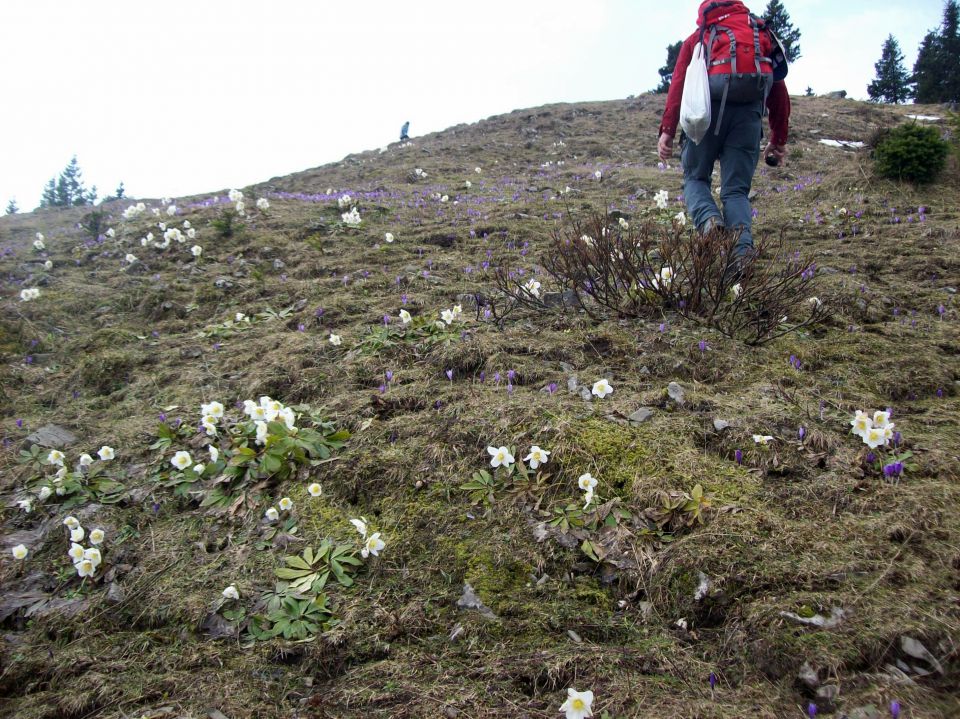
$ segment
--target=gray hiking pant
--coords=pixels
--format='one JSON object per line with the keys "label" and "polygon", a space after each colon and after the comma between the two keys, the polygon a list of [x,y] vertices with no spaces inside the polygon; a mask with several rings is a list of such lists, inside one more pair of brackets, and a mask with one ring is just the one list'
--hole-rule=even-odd
{"label": "gray hiking pant", "polygon": [[[762,103],[740,104],[727,103],[720,119],[719,134],[715,132],[720,103],[715,101],[712,105],[712,122],[708,132],[699,145],[687,140],[680,155],[684,174],[684,195],[688,211],[698,229],[704,229],[711,219],[730,229],[740,229],[742,233],[734,251],[734,256],[740,257],[753,246],[751,231],[752,212],[748,197],[760,153]],[[720,197],[723,207],[722,213],[713,198],[710,180],[716,160],[720,161]]]}

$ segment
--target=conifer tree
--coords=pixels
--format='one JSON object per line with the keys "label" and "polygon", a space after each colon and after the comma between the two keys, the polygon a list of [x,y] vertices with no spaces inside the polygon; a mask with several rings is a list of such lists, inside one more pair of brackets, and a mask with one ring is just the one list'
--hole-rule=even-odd
{"label": "conifer tree", "polygon": [[921,103],[953,103],[960,102],[960,26],[960,8],[956,0],[948,0],[944,7],[943,18],[939,31],[929,31],[921,44],[913,70],[913,81],[916,87],[915,100]]}
{"label": "conifer tree", "polygon": [[872,102],[884,102],[898,104],[909,99],[913,95],[910,85],[910,78],[903,64],[903,55],[896,40],[893,35],[889,35],[883,46],[881,58],[875,65],[876,78],[868,87],[868,94]]}
{"label": "conifer tree", "polygon": [[121,181],[115,192],[114,197],[117,199],[123,199],[125,195],[125,190],[124,183]]}
{"label": "conifer tree", "polygon": [[11,198],[8,203],[5,210],[6,214],[9,215],[15,214],[19,212],[19,208],[16,202],[15,198]]}
{"label": "conifer tree", "polygon": [[653,92],[660,94],[668,92],[672,79],[673,74],[683,41],[679,41],[675,43],[667,46],[667,60],[665,65],[658,70],[661,80],[659,85]]}
{"label": "conifer tree", "polygon": [[82,178],[82,174],[75,155],[57,178],[52,178],[45,186],[41,201],[41,207],[64,207],[86,205],[91,205],[95,202],[97,195],[95,185],[89,192],[85,189]]}
{"label": "conifer tree", "polygon": [[790,17],[782,3],[778,0],[770,0],[763,15],[768,25],[782,42],[789,62],[794,62],[801,57],[799,42],[801,35],[800,31],[792,26]]}

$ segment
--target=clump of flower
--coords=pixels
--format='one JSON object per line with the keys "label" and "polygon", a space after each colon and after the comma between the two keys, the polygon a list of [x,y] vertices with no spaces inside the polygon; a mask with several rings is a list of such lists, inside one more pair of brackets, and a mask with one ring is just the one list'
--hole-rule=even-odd
{"label": "clump of flower", "polygon": [[584,493],[584,509],[594,500],[594,490],[598,483],[598,481],[589,473],[585,473],[578,478],[578,486]]}
{"label": "clump of flower", "polygon": [[342,214],[341,219],[347,226],[356,228],[359,227],[362,222],[359,212],[355,206],[350,211]]}
{"label": "clump of flower", "polygon": [[33,243],[33,246],[36,251],[41,252],[46,249],[45,243],[45,239],[42,233],[38,232],[36,234],[36,238]]}
{"label": "clump of flower", "polygon": [[895,424],[890,421],[890,411],[877,411],[870,415],[858,409],[850,423],[852,427],[851,433],[858,435],[871,450],[880,447],[886,447],[894,437]]}
{"label": "clump of flower", "polygon": [[123,217],[128,220],[134,219],[146,211],[146,206],[142,201],[128,207],[123,211]]}
{"label": "clump of flower", "polygon": [[667,190],[661,190],[654,196],[654,200],[658,209],[667,209],[668,205],[668,198],[669,196]]}
{"label": "clump of flower", "polygon": [[344,209],[349,208],[353,206],[353,200],[349,194],[344,194],[337,200],[337,204],[339,209]]}
{"label": "clump of flower", "polygon": [[270,208],[270,204],[267,198],[263,197],[257,199],[256,204],[256,208],[261,211],[265,211]]}
{"label": "clump of flower", "polygon": [[20,297],[21,301],[30,301],[36,299],[40,296],[40,292],[39,288],[27,288],[20,291]]}

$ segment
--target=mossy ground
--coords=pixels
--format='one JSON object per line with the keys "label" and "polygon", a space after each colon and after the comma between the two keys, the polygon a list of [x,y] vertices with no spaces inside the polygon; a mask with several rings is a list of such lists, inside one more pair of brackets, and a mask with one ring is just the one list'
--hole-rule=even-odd
{"label": "mossy ground", "polygon": [[[118,239],[86,244],[76,225],[80,209],[0,218],[5,310],[0,318],[3,528],[0,604],[25,591],[39,591],[62,603],[29,616],[13,611],[3,624],[0,714],[25,718],[205,716],[214,707],[229,717],[555,716],[568,686],[595,691],[597,717],[799,717],[808,700],[794,680],[804,661],[841,688],[837,713],[897,698],[910,718],[958,716],[960,425],[956,288],[960,286],[960,214],[955,175],[922,190],[874,179],[866,153],[826,148],[818,139],[866,140],[877,127],[905,120],[906,109],[795,98],[790,159],[784,168],[758,170],[755,234],[777,235],[818,260],[818,295],[834,309],[828,325],[753,349],[667,314],[642,322],[594,322],[579,314],[516,314],[499,327],[465,304],[462,331],[437,344],[388,337],[379,329],[402,308],[433,319],[467,293],[493,293],[493,266],[533,268],[566,208],[555,197],[569,185],[572,209],[611,204],[629,213],[652,204],[653,192],[681,192],[680,173],[656,168],[655,134],[662,98],[646,96],[619,102],[550,106],[494,118],[245,189],[247,197],[269,196],[269,212],[252,212],[244,230],[221,240],[209,224],[226,207],[180,197],[177,224],[189,218],[205,251],[199,263],[183,247],[162,253],[138,245],[156,219],[120,222],[124,202],[108,205]],[[262,395],[317,407],[354,436],[336,459],[313,470],[325,494],[310,500],[299,480],[275,490],[294,499],[299,539],[357,541],[348,518],[365,515],[388,542],[382,556],[359,571],[354,587],[330,589],[338,626],[309,643],[243,643],[210,637],[210,619],[224,586],[235,583],[247,608],[271,586],[282,557],[305,546],[274,547],[256,510],[237,516],[209,513],[151,483],[152,467],[168,460],[149,450],[161,411],[194,423],[201,401],[233,402]],[[69,567],[56,502],[18,513],[27,472],[15,460],[27,434],[50,421],[71,428],[81,439],[67,454],[115,446],[130,496],[120,504],[76,509],[85,525],[106,527],[109,578],[80,586]],[[575,479],[587,470],[599,479],[598,496],[641,514],[667,492],[689,492],[700,483],[713,498],[704,522],[657,543],[629,523],[589,535],[617,552],[619,566],[608,572],[540,526],[547,511],[580,499]],[[541,486],[524,494],[508,483],[489,508],[470,505],[460,486],[487,463],[490,444],[552,450]],[[846,425],[854,410],[890,408],[917,466],[896,486],[864,469],[861,447]],[[945,672],[903,682],[893,671],[903,634],[919,639],[939,658]],[[586,384],[607,375],[616,391],[602,402],[586,403],[565,389],[573,372]],[[822,631],[795,623],[780,612],[846,610],[841,626]],[[291,312],[238,331],[209,331],[239,313],[269,310]],[[335,198],[346,192],[360,199],[361,229],[342,229]],[[497,619],[456,607],[465,582],[469,582]],[[22,567],[10,561],[7,545],[34,531],[30,556]],[[44,232],[54,268],[46,272],[30,246],[35,232]],[[643,405],[655,409],[647,422],[632,427],[623,419]],[[20,286],[41,286],[40,300],[18,303]],[[683,407],[665,396],[672,380],[687,390]],[[694,599],[703,574],[712,581],[708,598]],[[768,450],[753,444],[753,433],[776,437]],[[141,256],[140,267],[127,268],[125,253]],[[720,678],[713,697],[706,682],[711,671]]]}

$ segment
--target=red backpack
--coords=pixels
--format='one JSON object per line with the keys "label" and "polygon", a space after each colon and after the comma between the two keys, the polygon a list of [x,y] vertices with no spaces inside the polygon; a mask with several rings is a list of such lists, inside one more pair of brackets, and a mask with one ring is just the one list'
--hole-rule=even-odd
{"label": "red backpack", "polygon": [[723,111],[727,102],[742,103],[765,102],[774,81],[774,56],[779,54],[779,43],[765,25],[764,21],[752,15],[739,0],[717,0],[703,3],[699,23],[700,42],[704,44],[711,99],[721,101],[720,112],[716,125],[718,134]]}

